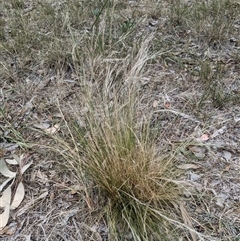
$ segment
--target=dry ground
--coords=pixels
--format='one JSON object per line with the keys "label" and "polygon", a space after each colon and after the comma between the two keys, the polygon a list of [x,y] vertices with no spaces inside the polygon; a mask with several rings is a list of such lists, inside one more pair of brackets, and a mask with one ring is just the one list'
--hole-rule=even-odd
{"label": "dry ground", "polygon": [[[84,91],[86,87],[91,90],[92,104],[102,109],[101,98],[102,91],[111,90],[112,83],[124,86],[130,82],[138,89],[138,107],[139,119],[147,118],[156,135],[155,143],[162,155],[173,153],[180,171],[178,181],[184,188],[184,197],[181,205],[178,209],[178,219],[198,233],[184,231],[174,240],[240,240],[240,58],[240,4],[236,1],[186,1],[176,0],[154,1],[149,0],[135,1],[57,1],[53,0],[37,1],[9,0],[0,2],[0,157],[4,160],[23,153],[25,163],[33,162],[31,166],[20,178],[25,186],[25,196],[19,207],[11,212],[7,226],[0,233],[0,240],[107,240],[108,232],[108,222],[99,214],[102,200],[91,185],[85,186],[79,182],[75,174],[64,166],[65,159],[56,150],[56,143],[51,136],[57,134],[56,128],[60,129],[62,139],[70,137],[65,125],[71,115],[81,126],[85,127],[85,117],[88,113],[88,107],[84,101]],[[122,236],[122,240],[135,240],[127,231]],[[108,75],[114,76],[107,84]],[[4,179],[1,175],[1,184]]]}

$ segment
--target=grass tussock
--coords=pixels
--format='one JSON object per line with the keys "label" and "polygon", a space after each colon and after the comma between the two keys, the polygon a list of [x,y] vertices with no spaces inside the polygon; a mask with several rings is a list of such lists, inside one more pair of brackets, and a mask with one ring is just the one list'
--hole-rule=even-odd
{"label": "grass tussock", "polygon": [[[96,110],[86,119],[87,130],[81,130],[75,123],[71,128],[74,140],[81,157],[71,160],[71,168],[74,166],[75,171],[83,174],[85,181],[94,183],[99,190],[105,204],[103,216],[108,217],[109,227],[113,227],[117,225],[119,229],[125,232],[129,230],[134,240],[150,240],[154,237],[161,238],[165,228],[170,225],[163,217],[158,215],[154,210],[160,211],[164,217],[173,207],[175,201],[179,200],[181,193],[181,188],[175,184],[173,180],[176,176],[174,169],[174,159],[171,157],[164,157],[157,152],[151,137],[149,127],[142,124],[139,131],[136,127],[136,118],[134,115],[134,107],[129,102],[120,108],[118,104],[114,103],[114,107],[100,119],[95,116]],[[115,233],[114,228],[110,232],[119,241],[119,234]]]}
{"label": "grass tussock", "polygon": [[[94,187],[98,190],[95,194],[101,201],[96,205],[101,208],[100,214],[108,223],[110,240],[124,240],[129,234],[132,240],[170,240],[177,233],[176,226],[170,221],[177,218],[175,208],[182,195],[181,187],[174,182],[176,175],[175,160],[173,155],[162,155],[157,148],[155,142],[159,137],[159,133],[154,134],[150,126],[150,115],[144,118],[141,112],[139,91],[137,82],[143,77],[144,67],[146,63],[151,57],[148,52],[150,40],[148,39],[141,44],[135,57],[118,61],[118,71],[112,71],[110,62],[103,66],[105,79],[101,78],[101,71],[95,87],[88,87],[84,94],[84,102],[88,109],[85,119],[84,127],[80,126],[76,120],[79,116],[77,114],[75,120],[66,118],[66,124],[70,134],[69,142],[60,138],[56,141],[66,150],[63,154],[66,160],[67,167],[79,178],[79,182],[84,182],[86,186]],[[131,66],[126,72],[126,65]],[[123,80],[118,80],[121,75]],[[117,81],[113,81],[117,75]]]}

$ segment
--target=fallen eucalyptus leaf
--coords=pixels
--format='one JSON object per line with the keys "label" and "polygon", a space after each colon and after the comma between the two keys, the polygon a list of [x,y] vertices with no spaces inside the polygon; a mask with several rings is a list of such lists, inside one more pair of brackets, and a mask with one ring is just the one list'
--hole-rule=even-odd
{"label": "fallen eucalyptus leaf", "polygon": [[1,159],[0,162],[0,174],[1,172],[3,176],[13,178],[16,176],[16,173],[9,170],[4,160]]}
{"label": "fallen eucalyptus leaf", "polygon": [[17,208],[19,206],[23,199],[24,198],[25,190],[22,182],[21,181],[18,185],[17,189],[16,190],[15,195],[11,204],[11,210],[13,210]]}
{"label": "fallen eucalyptus leaf", "polygon": [[24,154],[21,154],[19,158],[17,155],[13,154],[14,159],[16,160],[19,165],[21,165],[22,161],[24,158]]}
{"label": "fallen eucalyptus leaf", "polygon": [[10,205],[6,205],[8,206],[5,206],[4,211],[1,215],[0,213],[0,221],[1,219],[0,224],[0,230],[4,228],[7,224],[9,219],[10,209]]}
{"label": "fallen eucalyptus leaf", "polygon": [[193,169],[197,169],[201,167],[195,164],[181,164],[183,165],[178,165],[177,167],[184,170]]}
{"label": "fallen eucalyptus leaf", "polygon": [[4,208],[4,212],[0,214],[0,229],[2,229],[7,225],[9,218],[10,209],[11,195],[11,186],[9,186],[3,193],[0,199],[0,207]]}
{"label": "fallen eucalyptus leaf", "polygon": [[18,162],[14,159],[5,159],[5,161],[9,164],[14,165],[18,165]]}
{"label": "fallen eucalyptus leaf", "polygon": [[0,198],[0,207],[2,207],[2,208],[8,205],[10,205],[11,199],[11,186],[9,186],[2,194],[2,196]]}
{"label": "fallen eucalyptus leaf", "polygon": [[34,124],[33,126],[39,129],[45,130],[49,128],[50,126],[50,124],[48,123],[43,123],[41,124]]}
{"label": "fallen eucalyptus leaf", "polygon": [[9,181],[13,180],[13,178],[9,178],[3,182],[0,186],[0,193],[6,185],[6,183],[7,185]]}
{"label": "fallen eucalyptus leaf", "polygon": [[31,165],[33,161],[31,161],[31,162],[27,164],[22,167],[21,171],[22,175]]}

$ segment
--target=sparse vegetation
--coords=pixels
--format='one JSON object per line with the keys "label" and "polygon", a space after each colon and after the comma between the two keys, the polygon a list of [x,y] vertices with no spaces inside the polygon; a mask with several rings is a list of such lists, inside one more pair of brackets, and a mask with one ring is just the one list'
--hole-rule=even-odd
{"label": "sparse vegetation", "polygon": [[[19,240],[25,237],[41,240],[104,240],[117,241],[130,240],[134,241],[163,240],[239,240],[239,183],[237,177],[239,170],[239,103],[240,91],[239,68],[240,4],[234,0],[188,1],[179,0],[153,1],[117,1],[113,0],[93,1],[57,1],[53,0],[31,1],[12,0],[0,2],[0,155],[3,164],[20,155],[23,164],[30,168],[16,183],[24,182],[25,196],[19,209],[7,217],[1,213],[0,219],[4,219],[1,225],[0,236],[5,240]],[[1,191],[11,190],[17,196],[16,191],[1,178]],[[0,204],[1,209],[11,203],[8,195],[8,203]],[[4,170],[16,172],[9,165]],[[10,232],[9,225],[16,228]]]}

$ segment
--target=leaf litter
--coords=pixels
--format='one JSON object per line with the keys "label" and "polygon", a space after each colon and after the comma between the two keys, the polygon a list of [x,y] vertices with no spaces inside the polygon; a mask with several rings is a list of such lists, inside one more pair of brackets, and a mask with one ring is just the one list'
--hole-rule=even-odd
{"label": "leaf litter", "polygon": [[[12,196],[12,187],[17,181],[18,176],[22,177],[22,174],[31,166],[32,162],[29,163],[23,166],[24,154],[19,157],[17,155],[13,155],[14,159],[5,159],[7,160],[1,159],[0,162],[0,173],[4,176],[8,178],[8,179],[4,181],[1,185],[0,207],[4,209],[3,213],[0,214],[0,230],[3,230],[8,223],[8,222],[10,215],[10,210],[13,210],[19,207],[24,198],[25,194],[25,190],[24,186],[22,182],[16,183],[17,187],[13,194],[13,199]],[[13,172],[7,167],[6,162],[11,165],[18,165],[20,169],[20,173],[18,172]],[[7,186],[7,188],[4,187]]]}

